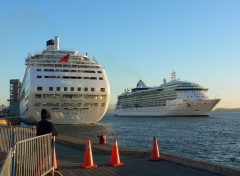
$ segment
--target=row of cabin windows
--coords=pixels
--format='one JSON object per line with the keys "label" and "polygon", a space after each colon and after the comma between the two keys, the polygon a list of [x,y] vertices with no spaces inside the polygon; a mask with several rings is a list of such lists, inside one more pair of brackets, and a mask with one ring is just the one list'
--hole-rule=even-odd
{"label": "row of cabin windows", "polygon": [[[48,87],[48,91],[54,91],[54,89],[57,91],[61,91],[61,88],[62,88],[62,91],[76,91],[74,90],[78,91],[82,91],[82,89],[81,87],[52,87]],[[90,90],[92,92],[96,91],[95,90],[95,88],[91,87],[93,88],[84,87],[83,89],[86,93],[87,92]],[[43,87],[39,86],[38,88],[37,86],[37,91],[42,91],[43,89]],[[105,88],[100,88],[101,93],[102,92],[105,92]]]}
{"label": "row of cabin windows", "polygon": [[43,98],[58,99],[56,98],[69,99],[92,99],[99,100],[106,99],[106,95],[88,95],[76,94],[78,95],[74,94],[73,95],[71,94],[61,94],[63,95],[59,94],[35,94],[35,98],[40,99],[43,97]]}
{"label": "row of cabin windows", "polygon": [[[86,77],[72,76],[44,76],[44,78],[49,78],[53,79],[51,78],[58,79],[84,79],[97,80],[97,78],[98,77]],[[37,75],[37,78],[43,78],[43,76],[39,75]],[[98,79],[101,80],[103,80],[103,77],[99,77]]]}
{"label": "row of cabin windows", "polygon": [[151,102],[139,103],[133,104],[135,103],[125,103],[121,104],[121,107],[119,102],[118,104],[118,108],[116,109],[120,109],[120,107],[125,108],[133,108],[148,107],[159,107],[166,106],[166,102],[164,101],[160,102]]}
{"label": "row of cabin windows", "polygon": [[197,92],[201,93],[202,91],[195,90],[193,91],[178,91],[181,93],[187,93],[192,92],[193,93]]}
{"label": "row of cabin windows", "polygon": [[[96,73],[96,71],[92,70],[70,70],[62,69],[64,70],[60,69],[44,69],[44,72],[75,72],[90,73]],[[101,71],[97,71],[97,73],[101,74],[103,72]],[[37,71],[42,71],[42,69],[37,69]]]}
{"label": "row of cabin windows", "polygon": [[[42,106],[47,107],[55,107],[53,108],[51,109],[58,109],[60,108],[55,108],[60,106],[61,108],[68,109],[72,108],[73,109],[79,109],[76,107],[83,107],[81,108],[88,107],[105,107],[105,103],[100,103],[102,104],[98,103],[61,103],[63,104],[59,103],[46,103],[36,102],[38,103],[34,103],[34,107],[38,107]],[[71,107],[69,108],[63,108],[65,107]]]}
{"label": "row of cabin windows", "polygon": [[[100,67],[101,66],[86,65],[82,65],[76,64],[78,65],[72,64],[70,65],[72,66],[70,66],[66,64],[59,64],[55,63],[47,64],[45,62],[41,62],[41,63],[37,61],[33,61],[33,60],[29,63],[27,64],[31,66],[36,66],[36,65],[40,67],[54,67],[52,66],[61,68],[63,67],[70,68],[68,67],[75,68],[86,68],[99,69]],[[41,72],[41,69],[37,69],[37,71],[40,70]]]}
{"label": "row of cabin windows", "polygon": [[[195,98],[206,98],[203,96],[195,96]],[[187,96],[187,98],[191,98],[189,97],[193,98],[193,96]]]}

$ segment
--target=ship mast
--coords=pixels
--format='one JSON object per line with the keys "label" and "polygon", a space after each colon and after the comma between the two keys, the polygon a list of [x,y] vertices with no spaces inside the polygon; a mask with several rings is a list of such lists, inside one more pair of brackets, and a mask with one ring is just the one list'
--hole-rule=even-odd
{"label": "ship mast", "polygon": [[175,82],[176,78],[176,72],[174,70],[171,75],[172,80],[174,80]]}

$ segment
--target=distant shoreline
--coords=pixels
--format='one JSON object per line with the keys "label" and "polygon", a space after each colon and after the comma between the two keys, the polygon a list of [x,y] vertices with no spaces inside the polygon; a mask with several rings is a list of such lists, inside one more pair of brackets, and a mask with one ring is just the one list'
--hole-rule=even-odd
{"label": "distant shoreline", "polygon": [[240,108],[218,108],[213,111],[211,112],[240,112]]}

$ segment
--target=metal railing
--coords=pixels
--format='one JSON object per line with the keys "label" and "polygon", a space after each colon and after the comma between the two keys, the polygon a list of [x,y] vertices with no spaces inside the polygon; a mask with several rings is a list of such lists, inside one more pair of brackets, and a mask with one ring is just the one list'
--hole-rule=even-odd
{"label": "metal railing", "polygon": [[54,138],[50,132],[49,134],[43,135],[36,137],[20,141],[17,142],[14,147],[13,152],[13,175],[16,176],[36,176],[40,176],[45,175],[51,171],[54,172],[53,159]]}
{"label": "metal railing", "polygon": [[9,151],[6,158],[5,159],[3,163],[4,163],[0,170],[0,176],[11,176],[11,169],[12,163],[11,165],[12,161],[12,153],[10,149]]}
{"label": "metal railing", "polygon": [[31,138],[36,137],[36,128],[34,127],[28,127],[14,126],[13,129],[14,130],[13,135],[13,143],[15,144],[16,142]]}
{"label": "metal railing", "polygon": [[10,126],[0,125],[0,151],[5,153],[9,152],[10,149],[12,144],[13,134],[13,128]]}
{"label": "metal railing", "polygon": [[36,129],[34,128],[15,126],[0,126],[0,151],[7,154],[7,155],[1,168],[0,169],[0,176],[43,176],[50,172],[53,174],[54,172],[54,164],[53,157],[55,145],[55,137],[50,133],[45,135],[37,136],[36,138]]}
{"label": "metal railing", "polygon": [[16,142],[19,141],[31,138],[36,136],[36,128],[23,127],[19,126],[12,126],[0,125],[0,151],[3,152],[7,153]]}

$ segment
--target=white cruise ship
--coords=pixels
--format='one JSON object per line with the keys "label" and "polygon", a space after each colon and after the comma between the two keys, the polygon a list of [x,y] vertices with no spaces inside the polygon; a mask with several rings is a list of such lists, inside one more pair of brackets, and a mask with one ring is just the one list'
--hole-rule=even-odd
{"label": "white cruise ship", "polygon": [[52,40],[48,40],[46,48],[43,52],[29,56],[25,60],[25,65],[27,66],[20,90],[20,113],[22,120],[28,123],[35,123],[41,119],[40,114],[42,108],[48,109],[51,113],[52,117],[52,121],[56,124],[86,124],[99,122],[104,115],[108,107],[110,94],[110,88],[107,76],[105,70],[94,58],[90,59],[87,54],[79,55],[77,51],[72,51],[59,49],[60,47],[60,40],[57,36]]}
{"label": "white cruise ship", "polygon": [[163,79],[164,83],[158,87],[147,87],[145,83],[141,79],[137,84],[136,88],[125,90],[125,92],[118,96],[118,100],[116,106],[115,115],[120,116],[208,116],[210,112],[214,107],[221,99],[209,99],[207,95],[208,89],[194,83],[185,81],[181,81],[176,79],[176,74],[174,71],[172,74],[172,79],[170,82],[166,82],[166,79]]}

